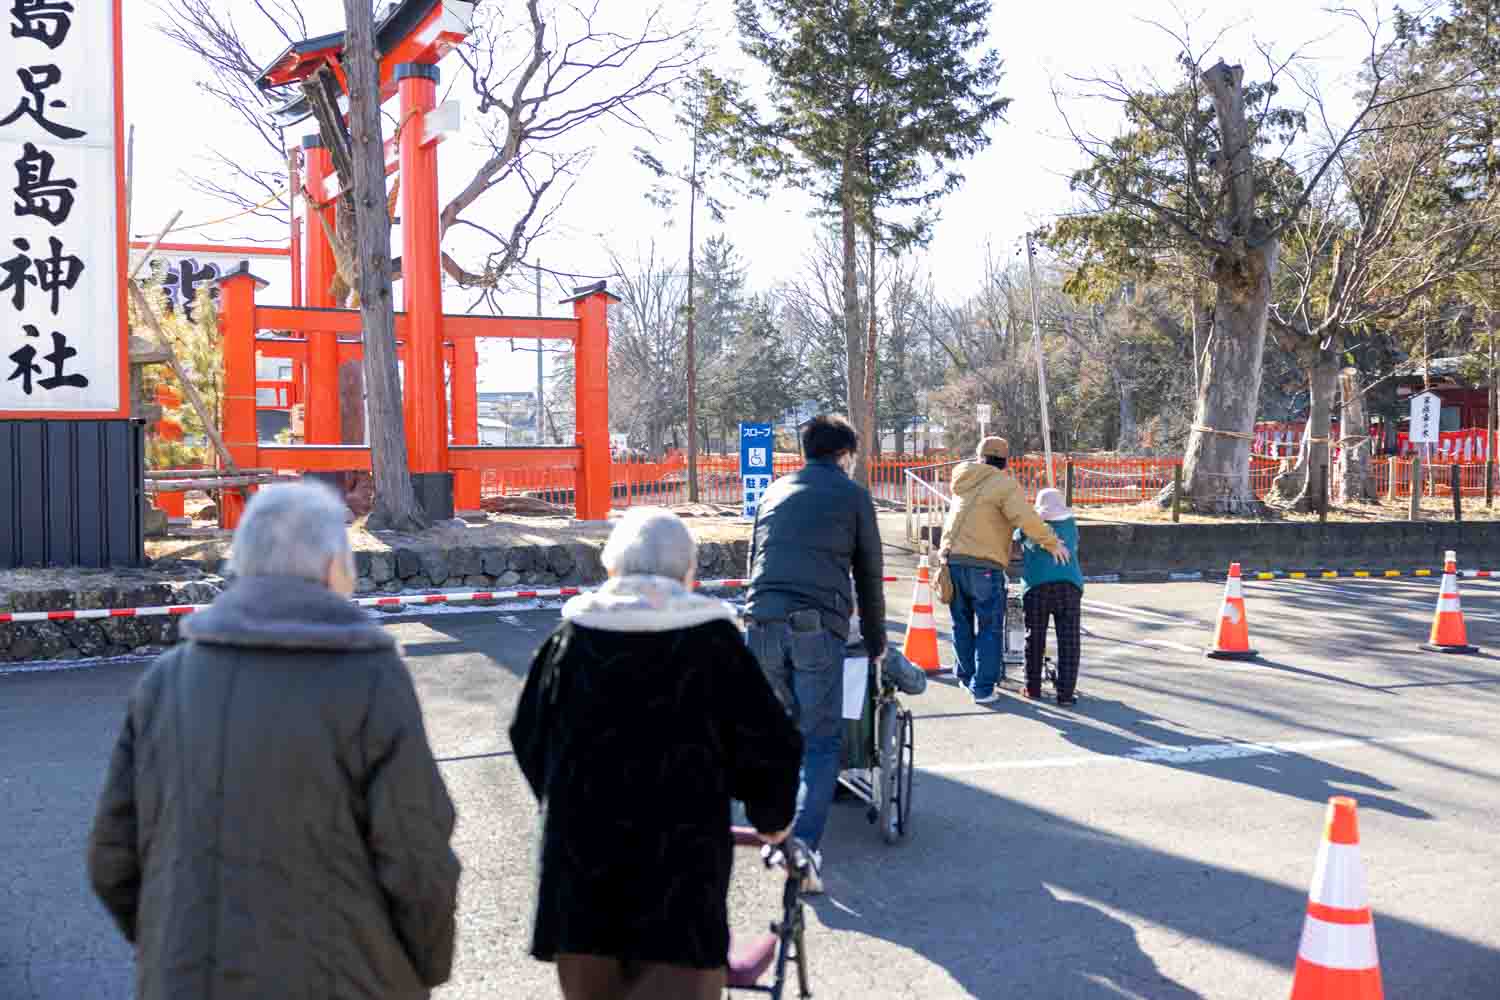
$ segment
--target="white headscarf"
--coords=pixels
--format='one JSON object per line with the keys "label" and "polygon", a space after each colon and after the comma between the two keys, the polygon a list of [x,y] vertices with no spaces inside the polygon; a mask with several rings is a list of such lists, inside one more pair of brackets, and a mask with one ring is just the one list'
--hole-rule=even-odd
{"label": "white headscarf", "polygon": [[1036,499],[1035,508],[1039,516],[1045,521],[1059,521],[1074,517],[1073,513],[1066,503],[1064,495],[1060,490],[1053,488],[1046,488],[1039,491]]}

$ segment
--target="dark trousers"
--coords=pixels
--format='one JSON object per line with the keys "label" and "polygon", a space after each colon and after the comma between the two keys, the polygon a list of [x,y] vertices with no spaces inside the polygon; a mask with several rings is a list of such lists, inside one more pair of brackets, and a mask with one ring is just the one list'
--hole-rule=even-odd
{"label": "dark trousers", "polygon": [[1041,688],[1043,659],[1049,618],[1055,621],[1058,653],[1056,689],[1059,698],[1070,698],[1076,689],[1081,649],[1081,589],[1072,583],[1059,581],[1042,584],[1028,589],[1023,598],[1024,617],[1027,628],[1026,679],[1028,693],[1039,697]]}
{"label": "dark trousers", "polygon": [[558,977],[565,1000],[720,1000],[726,981],[726,969],[698,969],[658,963],[625,961],[603,956],[568,954],[559,954],[556,959]]}

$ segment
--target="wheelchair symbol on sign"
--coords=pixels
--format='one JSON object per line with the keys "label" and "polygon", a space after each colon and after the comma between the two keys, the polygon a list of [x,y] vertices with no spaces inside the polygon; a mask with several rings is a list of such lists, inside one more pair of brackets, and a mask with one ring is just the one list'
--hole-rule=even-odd
{"label": "wheelchair symbol on sign", "polygon": [[748,451],[748,464],[753,467],[763,467],[769,464],[767,460],[767,449],[763,448],[750,448]]}

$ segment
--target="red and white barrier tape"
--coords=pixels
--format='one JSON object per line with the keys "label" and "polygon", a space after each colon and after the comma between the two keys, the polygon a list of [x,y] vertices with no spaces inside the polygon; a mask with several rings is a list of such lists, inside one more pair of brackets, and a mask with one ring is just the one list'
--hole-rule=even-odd
{"label": "red and white barrier tape", "polygon": [[[564,587],[558,588],[499,591],[468,591],[431,594],[409,594],[356,598],[351,602],[360,607],[390,607],[406,605],[424,606],[474,601],[539,599],[572,597],[586,592],[589,588]],[[203,604],[116,609],[94,609],[0,613],[0,623],[16,623],[100,619],[130,617],[183,616],[211,606]],[[743,578],[697,582],[696,588],[736,589],[745,587],[749,582]],[[884,582],[897,582],[901,577],[883,577]]]}

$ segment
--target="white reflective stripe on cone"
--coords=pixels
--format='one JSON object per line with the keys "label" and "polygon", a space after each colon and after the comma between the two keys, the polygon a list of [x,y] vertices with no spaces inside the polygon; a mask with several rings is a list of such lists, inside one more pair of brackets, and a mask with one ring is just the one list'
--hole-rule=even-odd
{"label": "white reflective stripe on cone", "polygon": [[913,597],[912,605],[930,605],[932,602],[930,588],[925,584],[919,584]]}
{"label": "white reflective stripe on cone", "polygon": [[1241,577],[1231,577],[1227,579],[1226,598],[1243,598]]}
{"label": "white reflective stripe on cone", "polygon": [[914,611],[911,618],[910,629],[931,629],[935,630],[935,621],[932,613],[929,609],[928,611]]}
{"label": "white reflective stripe on cone", "polygon": [[1379,963],[1373,923],[1349,924],[1337,924],[1323,921],[1311,916],[1306,916],[1299,951],[1300,958],[1326,968],[1355,971],[1377,967]]}
{"label": "white reflective stripe on cone", "polygon": [[1449,597],[1443,595],[1438,602],[1438,611],[1441,613],[1455,613],[1461,611],[1461,606],[1460,599],[1456,596]]}
{"label": "white reflective stripe on cone", "polygon": [[1319,851],[1309,897],[1311,902],[1334,908],[1356,910],[1368,907],[1368,891],[1357,845],[1329,843],[1325,841]]}

